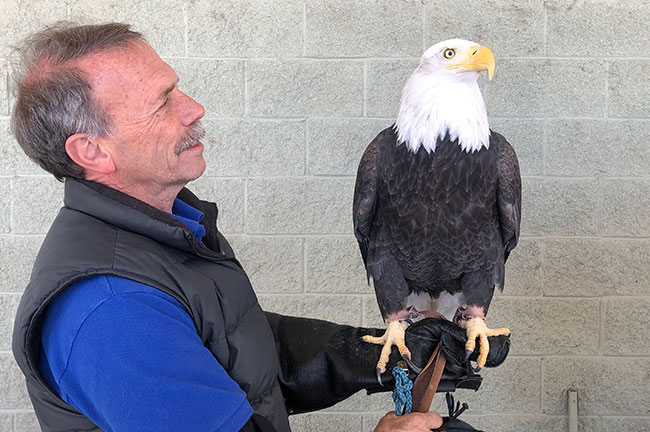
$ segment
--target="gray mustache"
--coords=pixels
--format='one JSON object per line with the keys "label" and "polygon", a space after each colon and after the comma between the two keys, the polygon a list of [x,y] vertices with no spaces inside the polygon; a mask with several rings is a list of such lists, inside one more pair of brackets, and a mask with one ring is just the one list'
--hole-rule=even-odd
{"label": "gray mustache", "polygon": [[177,155],[186,150],[196,145],[199,141],[205,137],[206,132],[200,120],[196,121],[196,122],[189,126],[185,135],[180,141],[176,151]]}

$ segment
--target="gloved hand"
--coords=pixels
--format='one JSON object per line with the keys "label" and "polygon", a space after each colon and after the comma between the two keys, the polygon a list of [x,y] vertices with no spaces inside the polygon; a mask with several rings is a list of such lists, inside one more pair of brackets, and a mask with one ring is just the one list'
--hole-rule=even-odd
{"label": "gloved hand", "polygon": [[[405,341],[412,354],[412,361],[418,366],[423,367],[429,360],[431,352],[420,349],[414,350],[410,347],[427,347],[426,340],[433,348],[440,340],[443,353],[447,360],[441,380],[440,391],[448,391],[443,388],[443,381],[455,381],[459,384],[463,379],[478,376],[468,371],[468,362],[464,361],[465,353],[466,331],[450,321],[436,318],[426,318],[409,326],[406,331]],[[490,348],[485,367],[498,367],[506,358],[509,352],[510,342],[510,336],[493,336],[488,338]],[[478,345],[468,360],[475,362],[479,354]],[[475,388],[460,385],[457,387],[468,388]]]}
{"label": "gloved hand", "polygon": [[[396,349],[391,355],[386,372],[382,377],[382,387],[377,381],[375,367],[382,346],[366,343],[360,339],[364,335],[382,336],[384,329],[360,328],[312,319],[284,316],[267,312],[266,316],[273,331],[280,362],[280,381],[289,414],[313,411],[331,406],[365,388],[370,393],[381,391],[392,391],[395,382],[390,372],[401,358]],[[406,331],[405,341],[412,354],[412,362],[423,368],[440,340],[447,362],[438,391],[449,391],[458,387],[478,389],[481,380],[480,376],[473,374],[468,364],[464,362],[466,331],[446,320],[434,318],[426,318],[409,326]],[[485,367],[499,366],[505,359],[509,350],[509,336],[489,337],[490,351]],[[478,355],[478,349],[469,360],[475,360]],[[414,379],[417,375],[411,370],[409,378]]]}

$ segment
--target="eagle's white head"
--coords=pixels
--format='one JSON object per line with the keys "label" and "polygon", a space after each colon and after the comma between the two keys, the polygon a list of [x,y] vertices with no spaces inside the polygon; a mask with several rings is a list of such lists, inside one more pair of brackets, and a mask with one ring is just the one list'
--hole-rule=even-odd
{"label": "eagle's white head", "polygon": [[435,151],[437,140],[449,135],[452,141],[456,139],[464,151],[473,152],[489,146],[489,128],[485,106],[477,81],[479,72],[487,69],[490,80],[494,72],[494,57],[490,49],[470,41],[459,39],[451,39],[439,43],[429,48],[423,55],[419,65],[407,82],[402,93],[400,108],[395,127],[398,135],[398,143],[405,143],[415,154],[422,145],[428,153]]}

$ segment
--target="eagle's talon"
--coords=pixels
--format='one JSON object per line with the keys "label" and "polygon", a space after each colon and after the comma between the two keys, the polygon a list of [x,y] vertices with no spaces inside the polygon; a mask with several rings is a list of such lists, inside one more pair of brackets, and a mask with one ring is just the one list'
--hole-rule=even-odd
{"label": "eagle's talon", "polygon": [[408,356],[410,363],[410,352],[406,346],[404,339],[405,331],[408,326],[408,324],[402,321],[392,321],[388,323],[386,331],[382,337],[374,337],[367,335],[362,338],[365,342],[382,345],[381,351],[377,365],[377,372],[378,380],[381,385],[381,380],[380,375],[386,371],[386,367],[389,361],[392,345],[397,346],[401,356]]}
{"label": "eagle's talon", "polygon": [[466,350],[464,360],[463,362],[468,362],[473,352],[473,350]]}
{"label": "eagle's talon", "polygon": [[378,380],[379,385],[383,387],[384,386],[382,382],[381,376],[383,372],[381,369],[382,368],[377,367],[376,370],[377,382]]}
{"label": "eagle's talon", "polygon": [[466,330],[467,337],[466,348],[466,355],[475,349],[477,341],[478,339],[479,349],[479,354],[476,362],[479,369],[485,366],[490,348],[488,338],[489,336],[506,335],[510,335],[510,330],[505,328],[493,329],[489,329],[486,325],[483,317],[472,317],[467,320],[459,322],[459,325]]}
{"label": "eagle's talon", "polygon": [[402,354],[402,358],[406,363],[408,365],[409,369],[413,371],[417,374],[421,373],[422,369],[414,364],[408,354]]}

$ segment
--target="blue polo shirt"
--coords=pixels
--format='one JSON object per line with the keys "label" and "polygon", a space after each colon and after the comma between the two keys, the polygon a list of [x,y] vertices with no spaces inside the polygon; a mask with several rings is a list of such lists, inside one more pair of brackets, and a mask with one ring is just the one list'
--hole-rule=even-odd
{"label": "blue polo shirt", "polygon": [[[176,299],[150,286],[116,276],[96,276],[77,282],[56,297],[48,307],[42,328],[40,370],[45,379],[61,398],[107,432],[148,431],[238,431],[253,413],[243,391],[203,344],[188,313]],[[187,225],[200,242],[206,230],[200,223],[203,213],[177,199],[172,208],[173,216]]]}

